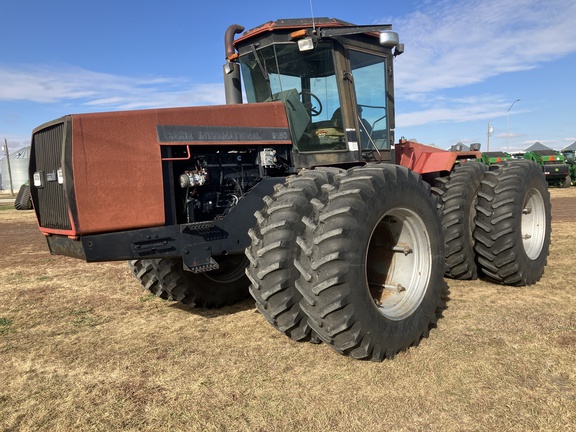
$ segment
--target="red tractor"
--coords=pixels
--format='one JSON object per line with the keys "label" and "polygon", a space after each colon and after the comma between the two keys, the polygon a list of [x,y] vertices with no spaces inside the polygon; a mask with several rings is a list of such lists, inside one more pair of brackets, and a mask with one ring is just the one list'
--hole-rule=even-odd
{"label": "red tractor", "polygon": [[202,307],[221,307],[252,295],[260,312],[273,326],[294,340],[322,341],[340,353],[362,359],[382,360],[418,343],[436,322],[445,304],[445,275],[463,280],[483,276],[499,284],[524,285],[536,283],[544,271],[550,243],[550,199],[542,171],[531,161],[506,162],[489,168],[477,161],[480,152],[450,152],[403,140],[395,145],[393,59],[404,50],[390,25],[358,26],[334,19],[272,21],[247,32],[239,25],[230,26],[225,35],[226,61],[224,70],[227,105],[68,115],[34,129],[30,167],[31,193],[40,230],[46,237],[51,252],[92,261],[129,260],[135,275],[145,288],[160,297]]}

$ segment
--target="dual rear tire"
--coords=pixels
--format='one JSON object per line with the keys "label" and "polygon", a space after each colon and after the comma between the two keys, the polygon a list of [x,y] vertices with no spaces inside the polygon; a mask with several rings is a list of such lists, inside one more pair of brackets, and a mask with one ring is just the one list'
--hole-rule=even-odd
{"label": "dual rear tire", "polygon": [[496,283],[515,286],[531,285],[539,281],[544,272],[549,252],[551,229],[551,213],[550,196],[544,174],[534,162],[526,160],[519,160],[503,164],[486,173],[478,195],[477,212],[474,231],[475,249],[481,271],[488,279]]}
{"label": "dual rear tire", "polygon": [[443,279],[443,232],[436,205],[427,186],[422,181],[419,175],[401,166],[389,165],[370,165],[366,167],[351,169],[339,178],[338,186],[327,190],[314,224],[308,224],[305,234],[299,244],[302,248],[298,267],[301,271],[300,288],[303,298],[301,305],[309,319],[309,323],[321,340],[339,353],[355,358],[380,361],[419,343],[436,322],[444,306],[445,283]]}
{"label": "dual rear tire", "polygon": [[473,162],[456,165],[449,176],[436,179],[435,185],[441,202],[442,223],[446,230],[446,276],[456,279],[475,279],[481,276],[495,283],[518,286],[535,284],[543,274],[549,252],[551,225],[551,208],[548,187],[543,173],[534,162],[526,160],[515,160],[491,166],[489,170],[481,163]]}
{"label": "dual rear tire", "polygon": [[417,344],[435,323],[444,304],[443,256],[443,234],[436,203],[419,175],[403,167],[390,165],[371,165],[336,173],[319,170],[305,171],[291,178],[268,199],[264,210],[257,215],[258,225],[251,231],[252,245],[245,251],[251,262],[247,272],[252,282],[251,289],[259,310],[274,327],[295,340],[321,340],[338,352],[359,359],[381,360]]}

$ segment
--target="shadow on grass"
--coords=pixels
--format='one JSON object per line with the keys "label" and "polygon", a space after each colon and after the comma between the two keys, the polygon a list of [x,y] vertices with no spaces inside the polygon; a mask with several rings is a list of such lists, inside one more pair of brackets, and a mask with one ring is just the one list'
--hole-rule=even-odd
{"label": "shadow on grass", "polygon": [[208,309],[191,306],[180,303],[173,303],[170,307],[200,316],[206,318],[213,318],[226,315],[230,315],[251,310],[257,311],[254,300],[250,297],[236,304],[219,308],[212,308]]}

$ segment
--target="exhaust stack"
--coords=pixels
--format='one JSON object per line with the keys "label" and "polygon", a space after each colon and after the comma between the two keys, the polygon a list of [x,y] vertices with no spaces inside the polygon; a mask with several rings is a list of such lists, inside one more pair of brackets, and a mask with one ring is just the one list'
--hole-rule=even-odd
{"label": "exhaust stack", "polygon": [[233,24],[226,30],[224,39],[226,55],[226,64],[223,66],[226,104],[242,104],[242,90],[240,74],[240,68],[236,60],[237,55],[233,44],[235,34],[238,34],[244,31],[245,27],[235,24]]}

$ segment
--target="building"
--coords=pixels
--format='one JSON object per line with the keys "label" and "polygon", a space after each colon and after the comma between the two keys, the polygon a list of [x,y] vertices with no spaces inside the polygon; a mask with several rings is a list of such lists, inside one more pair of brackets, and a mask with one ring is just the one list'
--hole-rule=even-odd
{"label": "building", "polygon": [[553,151],[553,149],[539,142],[536,142],[525,150],[525,152],[538,151],[546,150],[549,151]]}
{"label": "building", "polygon": [[[28,167],[30,155],[30,147],[26,147],[14,152],[10,152],[10,168],[14,192],[17,193],[21,185],[28,181]],[[9,191],[10,189],[10,179],[6,157],[5,157],[0,160],[0,181],[1,189]]]}

